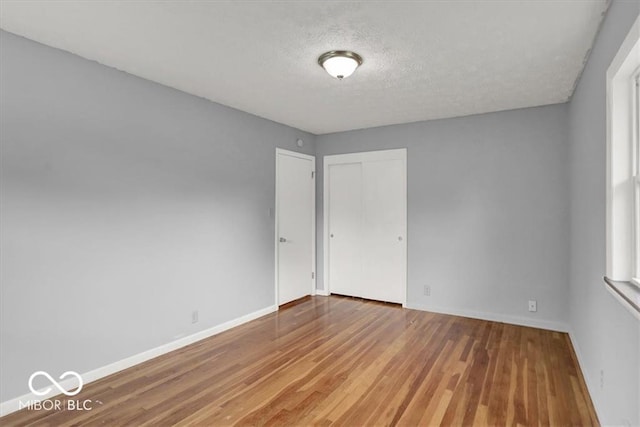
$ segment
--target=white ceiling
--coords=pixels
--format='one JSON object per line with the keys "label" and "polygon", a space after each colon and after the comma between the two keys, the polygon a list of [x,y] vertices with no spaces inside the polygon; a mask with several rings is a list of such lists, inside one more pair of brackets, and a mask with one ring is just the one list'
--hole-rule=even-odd
{"label": "white ceiling", "polygon": [[[569,98],[608,5],[607,0],[393,1],[378,2],[280,1],[55,1],[0,1],[0,28],[130,73],[244,111],[317,134],[565,102]],[[353,76],[343,81],[334,80],[317,63],[318,55],[333,49],[352,49],[363,56],[364,63]]]}

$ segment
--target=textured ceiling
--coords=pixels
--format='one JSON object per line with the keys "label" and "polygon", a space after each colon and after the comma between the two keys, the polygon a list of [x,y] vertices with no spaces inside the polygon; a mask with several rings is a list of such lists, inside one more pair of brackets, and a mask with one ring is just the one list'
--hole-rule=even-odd
{"label": "textured ceiling", "polygon": [[[400,1],[370,2],[288,1],[223,2],[219,1],[0,1],[0,28],[130,73],[244,111],[317,134],[565,102],[569,98],[608,5],[606,0]],[[351,49],[362,55],[365,63],[349,78],[339,82],[326,74],[316,61],[319,54],[332,49]]]}

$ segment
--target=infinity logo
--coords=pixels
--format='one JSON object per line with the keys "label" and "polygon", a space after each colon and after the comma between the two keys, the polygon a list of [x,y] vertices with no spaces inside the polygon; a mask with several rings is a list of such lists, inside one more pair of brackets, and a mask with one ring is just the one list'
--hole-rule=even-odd
{"label": "infinity logo", "polygon": [[77,389],[71,392],[67,391],[55,380],[45,371],[35,371],[30,377],[28,383],[30,389],[32,393],[38,396],[42,396],[46,395],[51,392],[52,388],[49,387],[40,391],[36,390],[33,386],[33,380],[38,376],[44,376],[50,381],[52,385],[56,387],[59,391],[67,396],[74,396],[78,394],[82,389],[83,385],[83,381],[81,375],[74,371],[68,371],[63,373],[58,379],[63,380],[70,376],[77,378],[79,384]]}

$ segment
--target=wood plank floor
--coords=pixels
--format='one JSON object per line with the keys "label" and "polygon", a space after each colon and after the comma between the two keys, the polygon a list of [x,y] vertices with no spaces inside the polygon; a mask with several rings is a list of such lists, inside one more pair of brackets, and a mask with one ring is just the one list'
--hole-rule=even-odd
{"label": "wood plank floor", "polygon": [[567,335],[543,330],[405,309],[394,305],[334,296],[311,298],[249,323],[87,385],[76,398],[103,402],[87,412],[23,410],[0,419],[0,425],[146,425],[153,426],[176,425],[335,425],[358,426],[389,425],[425,426],[432,425],[598,425],[597,420]]}

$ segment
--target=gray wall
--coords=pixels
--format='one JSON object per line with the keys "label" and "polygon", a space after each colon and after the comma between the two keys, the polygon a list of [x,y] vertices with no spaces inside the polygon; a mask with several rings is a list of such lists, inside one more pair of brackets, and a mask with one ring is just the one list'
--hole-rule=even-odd
{"label": "gray wall", "polygon": [[[606,116],[605,93],[605,72],[640,11],[640,3],[636,1],[614,1],[611,6],[569,108],[571,179],[571,259],[570,292],[571,323],[574,332],[573,337],[590,390],[602,423],[607,425],[629,423],[640,426],[640,393],[639,389],[640,367],[640,324],[606,291],[602,277],[605,273],[605,136]],[[604,372],[604,387],[600,387],[600,370]]]}
{"label": "gray wall", "polygon": [[[562,327],[567,320],[569,245],[568,143],[566,130],[567,104],[369,129],[319,136],[316,141],[319,184],[322,178],[322,155],[408,147],[408,306],[417,308],[441,310],[519,321],[534,322],[552,327]],[[322,186],[318,190],[318,256],[319,287],[322,287]],[[528,313],[527,303],[530,298],[538,300],[538,313]],[[424,285],[431,285],[431,297],[424,296]]]}
{"label": "gray wall", "polygon": [[[304,152],[314,153],[312,135],[203,100],[4,32],[0,33],[1,149],[1,227],[0,346],[1,374],[0,402],[28,392],[27,379],[36,369],[57,373],[72,369],[82,373],[274,304],[274,219],[268,210],[274,207],[275,146],[294,149],[297,136],[307,141]],[[191,325],[191,310],[199,310],[200,322]]]}

